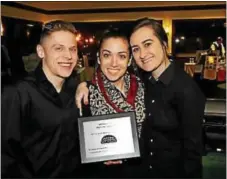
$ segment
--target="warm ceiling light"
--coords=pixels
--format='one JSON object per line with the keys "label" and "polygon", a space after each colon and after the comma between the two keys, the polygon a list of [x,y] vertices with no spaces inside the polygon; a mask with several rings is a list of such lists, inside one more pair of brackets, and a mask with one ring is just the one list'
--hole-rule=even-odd
{"label": "warm ceiling light", "polygon": [[179,43],[180,41],[179,37],[178,39],[177,37],[175,40],[176,43]]}
{"label": "warm ceiling light", "polygon": [[32,24],[27,24],[27,26],[31,27],[35,26]]}
{"label": "warm ceiling light", "polygon": [[81,34],[78,34],[76,38],[76,41],[80,41],[81,38]]}
{"label": "warm ceiling light", "polygon": [[28,38],[30,35],[30,34],[29,30],[26,32]]}
{"label": "warm ceiling light", "polygon": [[92,43],[94,42],[93,38],[89,38],[89,42]]}

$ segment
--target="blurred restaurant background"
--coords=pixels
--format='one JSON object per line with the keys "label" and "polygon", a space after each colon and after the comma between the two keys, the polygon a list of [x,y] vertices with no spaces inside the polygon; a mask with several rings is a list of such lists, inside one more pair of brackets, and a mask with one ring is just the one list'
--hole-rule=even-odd
{"label": "blurred restaurant background", "polygon": [[226,51],[222,52],[212,48],[212,44],[220,37],[223,41],[223,48],[226,49],[226,1],[142,1],[138,2],[122,1],[97,2],[93,1],[74,1],[69,2],[57,1],[41,2],[35,1],[31,2],[9,1],[1,1],[1,65],[2,87],[6,84],[14,83],[36,67],[40,60],[36,54],[36,46],[39,41],[39,37],[43,24],[52,20],[60,19],[72,22],[78,31],[77,41],[80,53],[79,54],[80,59],[74,73],[78,73],[78,79],[82,81],[91,79],[95,69],[97,45],[102,31],[110,26],[114,27],[118,27],[128,33],[132,21],[140,18],[147,17],[156,19],[162,24],[168,36],[168,51],[174,61],[180,65],[198,84],[207,98],[207,102],[204,119],[204,156],[203,160],[204,170],[204,178],[226,178],[226,70]]}

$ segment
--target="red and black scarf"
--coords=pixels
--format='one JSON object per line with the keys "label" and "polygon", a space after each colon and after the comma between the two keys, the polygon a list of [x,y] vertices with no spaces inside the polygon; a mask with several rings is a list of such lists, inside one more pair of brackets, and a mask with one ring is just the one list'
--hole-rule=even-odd
{"label": "red and black scarf", "polygon": [[144,93],[144,88],[142,82],[134,75],[127,72],[124,76],[125,86],[124,86],[126,97],[123,96],[121,92],[117,89],[113,83],[109,81],[106,77],[101,71],[99,68],[96,72],[92,81],[93,85],[90,85],[89,89],[90,93],[90,107],[92,115],[100,115],[116,113],[120,112],[124,112],[135,111],[136,115],[136,120],[137,122],[139,137],[141,132],[142,126],[142,122],[144,121],[145,117]]}

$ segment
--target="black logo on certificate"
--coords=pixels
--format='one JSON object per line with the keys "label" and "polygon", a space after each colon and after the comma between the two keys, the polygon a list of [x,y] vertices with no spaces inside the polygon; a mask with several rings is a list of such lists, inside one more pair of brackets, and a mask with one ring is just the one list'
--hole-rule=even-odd
{"label": "black logo on certificate", "polygon": [[117,140],[115,136],[111,135],[105,135],[101,140],[101,144],[105,144],[118,142],[117,141]]}

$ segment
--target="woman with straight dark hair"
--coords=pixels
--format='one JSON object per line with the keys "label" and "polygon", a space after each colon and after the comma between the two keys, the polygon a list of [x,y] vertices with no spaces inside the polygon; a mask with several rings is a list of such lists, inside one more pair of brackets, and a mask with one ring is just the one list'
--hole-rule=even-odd
{"label": "woman with straight dark hair", "polygon": [[190,76],[189,76],[170,59],[167,52],[168,40],[167,35],[162,25],[155,20],[147,18],[143,18],[135,22],[130,37],[130,43],[133,56],[137,65],[143,72],[143,81],[145,85],[145,93],[146,119],[143,125],[143,129],[141,137],[144,141],[144,161],[146,164],[146,176],[150,177],[175,178],[198,178],[202,177],[202,122],[205,104],[205,98],[200,89]]}

